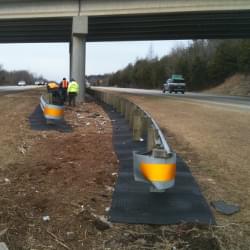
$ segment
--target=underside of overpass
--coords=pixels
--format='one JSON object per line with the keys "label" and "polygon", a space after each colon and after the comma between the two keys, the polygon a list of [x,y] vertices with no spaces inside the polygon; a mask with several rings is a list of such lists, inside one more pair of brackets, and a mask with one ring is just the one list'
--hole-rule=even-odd
{"label": "underside of overpass", "polygon": [[[188,13],[147,14],[133,15],[92,16],[88,17],[88,34],[86,34],[86,40],[91,42],[102,41],[122,41],[155,40],[201,39],[216,39],[239,38],[250,38],[250,11],[230,11],[232,12]],[[0,20],[0,43],[15,43],[38,42],[70,42],[72,34],[72,17],[59,17],[53,18],[14,19],[10,19]]]}

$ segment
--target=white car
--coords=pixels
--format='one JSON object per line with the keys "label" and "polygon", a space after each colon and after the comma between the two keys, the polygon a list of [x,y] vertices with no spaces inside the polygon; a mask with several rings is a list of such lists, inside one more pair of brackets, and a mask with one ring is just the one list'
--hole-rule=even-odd
{"label": "white car", "polygon": [[26,84],[26,82],[24,81],[20,81],[16,84],[19,86],[25,86]]}
{"label": "white car", "polygon": [[35,83],[33,84],[38,85],[45,85],[45,82],[43,81],[35,81]]}

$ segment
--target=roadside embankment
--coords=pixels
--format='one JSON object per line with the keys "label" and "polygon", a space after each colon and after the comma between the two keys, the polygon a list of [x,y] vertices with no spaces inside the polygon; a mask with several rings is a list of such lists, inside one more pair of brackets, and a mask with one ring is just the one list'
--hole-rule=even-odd
{"label": "roadside embankment", "polygon": [[241,96],[250,96],[250,75],[236,74],[228,78],[221,84],[214,88],[204,91],[206,93],[218,94],[222,95]]}
{"label": "roadside embankment", "polygon": [[[241,211],[233,216],[229,217],[215,213],[218,224],[225,226],[226,249],[247,249],[250,243],[250,222],[248,218],[250,218],[250,190],[249,186],[250,176],[249,165],[250,167],[250,157],[249,153],[250,141],[250,113],[248,110],[232,109],[230,107],[212,105],[205,103],[189,100],[182,100],[174,98],[146,96],[127,94],[123,94],[139,105],[153,116],[160,126],[165,132],[170,144],[185,160],[189,165],[201,188],[208,202],[222,200],[240,205]],[[224,225],[237,225],[238,230]]]}

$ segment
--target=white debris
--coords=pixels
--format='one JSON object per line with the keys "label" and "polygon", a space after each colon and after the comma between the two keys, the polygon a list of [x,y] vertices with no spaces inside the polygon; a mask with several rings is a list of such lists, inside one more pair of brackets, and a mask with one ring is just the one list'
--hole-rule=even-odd
{"label": "white debris", "polygon": [[114,172],[110,175],[115,176],[117,176],[117,174],[118,173]]}
{"label": "white debris", "polygon": [[27,153],[26,152],[26,148],[22,145],[23,146],[18,146],[19,153],[20,152],[23,154]]}
{"label": "white debris", "polygon": [[106,207],[105,210],[105,212],[109,212],[110,211],[110,207]]}
{"label": "white debris", "polygon": [[0,233],[0,237],[1,237],[6,234],[6,233],[8,230],[8,228],[1,230]]}
{"label": "white debris", "polygon": [[105,189],[108,191],[109,191],[113,192],[114,190],[114,188],[110,186],[105,185]]}
{"label": "white debris", "polygon": [[66,235],[67,239],[70,240],[74,240],[75,238],[75,233],[73,232],[67,232]]}
{"label": "white debris", "polygon": [[138,239],[134,242],[140,245],[145,245],[147,243],[145,239],[141,238]]}
{"label": "white debris", "polygon": [[95,218],[94,224],[97,229],[103,231],[112,227],[112,223],[109,222],[106,217],[102,215],[100,216],[93,213],[90,214]]}
{"label": "white debris", "polygon": [[44,216],[42,217],[43,221],[47,222],[50,221],[50,216]]}
{"label": "white debris", "polygon": [[78,215],[81,214],[87,210],[85,209],[84,205],[74,204],[76,203],[71,203],[72,205],[77,207],[77,208],[74,212],[74,214]]}
{"label": "white debris", "polygon": [[4,179],[4,180],[6,184],[10,184],[11,181],[9,180],[11,179],[5,178]]}
{"label": "white debris", "polygon": [[139,141],[142,142],[145,140],[142,138],[140,138]]}
{"label": "white debris", "polygon": [[211,178],[207,178],[207,181],[213,184],[216,184],[215,180]]}

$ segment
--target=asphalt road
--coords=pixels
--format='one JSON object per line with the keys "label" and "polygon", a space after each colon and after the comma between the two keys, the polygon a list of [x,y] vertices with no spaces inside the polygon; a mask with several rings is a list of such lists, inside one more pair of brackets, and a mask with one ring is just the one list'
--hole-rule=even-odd
{"label": "asphalt road", "polygon": [[158,90],[152,90],[136,89],[124,88],[104,87],[100,87],[100,88],[108,90],[120,92],[125,93],[129,93],[139,95],[144,95],[157,96],[169,98],[172,98],[185,101],[192,101],[201,102],[214,105],[220,105],[229,108],[237,108],[250,110],[250,97],[231,96],[213,95],[214,94],[201,93],[187,92],[184,94],[176,94],[162,93],[162,91]]}

